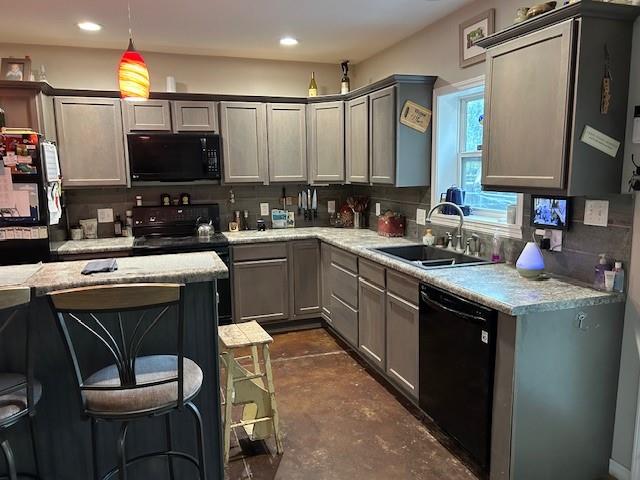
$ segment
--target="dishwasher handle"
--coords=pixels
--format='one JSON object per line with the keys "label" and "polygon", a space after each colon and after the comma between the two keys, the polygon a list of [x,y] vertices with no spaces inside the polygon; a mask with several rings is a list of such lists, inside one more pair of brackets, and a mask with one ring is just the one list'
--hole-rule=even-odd
{"label": "dishwasher handle", "polygon": [[453,314],[467,320],[472,321],[483,323],[487,323],[487,319],[481,316],[470,314],[442,304],[429,297],[425,291],[420,292],[421,298],[425,303],[439,309]]}

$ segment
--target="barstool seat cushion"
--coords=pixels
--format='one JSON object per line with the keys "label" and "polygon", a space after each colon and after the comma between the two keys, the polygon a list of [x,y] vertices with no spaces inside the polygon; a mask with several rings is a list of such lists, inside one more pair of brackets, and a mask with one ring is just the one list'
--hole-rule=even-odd
{"label": "barstool seat cushion", "polygon": [[[0,395],[0,425],[5,421],[27,409],[27,392],[26,387],[22,389],[5,395]],[[4,390],[27,381],[25,375],[14,373],[0,373],[0,392]],[[34,380],[33,385],[33,399],[35,404],[40,400],[42,392],[42,386],[38,381]]]}
{"label": "barstool seat cushion", "polygon": [[[158,410],[168,406],[175,405],[178,399],[177,381],[163,384],[144,387],[145,383],[155,382],[177,377],[178,357],[173,355],[155,355],[136,358],[136,382],[138,386],[122,390],[84,390],[87,411],[109,414],[116,414],[137,413],[152,410]],[[203,373],[199,366],[191,360],[185,357],[183,361],[183,400],[187,401],[194,397],[200,389],[203,381]],[[115,364],[104,368],[93,374],[84,382],[85,386],[121,386],[117,368]]]}

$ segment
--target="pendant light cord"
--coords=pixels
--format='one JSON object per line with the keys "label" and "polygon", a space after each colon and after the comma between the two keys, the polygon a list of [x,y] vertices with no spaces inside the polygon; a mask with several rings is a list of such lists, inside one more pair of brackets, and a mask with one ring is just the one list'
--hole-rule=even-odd
{"label": "pendant light cord", "polygon": [[128,30],[130,39],[132,39],[132,32],[131,11],[130,2],[129,0],[127,1],[128,13]]}

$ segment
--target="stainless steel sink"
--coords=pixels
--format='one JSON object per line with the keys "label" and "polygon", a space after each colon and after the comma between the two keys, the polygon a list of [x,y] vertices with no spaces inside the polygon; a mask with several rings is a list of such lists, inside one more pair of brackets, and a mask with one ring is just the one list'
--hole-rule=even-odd
{"label": "stainless steel sink", "polygon": [[426,269],[445,268],[487,264],[491,262],[479,258],[462,254],[451,250],[418,244],[392,247],[372,248],[372,250],[398,260]]}

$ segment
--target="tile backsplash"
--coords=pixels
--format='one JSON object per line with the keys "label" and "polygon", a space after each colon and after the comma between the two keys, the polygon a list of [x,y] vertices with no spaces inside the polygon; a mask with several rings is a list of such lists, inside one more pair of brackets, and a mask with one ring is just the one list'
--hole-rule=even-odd
{"label": "tile backsplash", "polygon": [[[168,193],[174,198],[185,190],[189,192],[193,203],[219,203],[221,208],[221,228],[226,230],[235,210],[249,210],[249,225],[255,229],[256,220],[260,217],[260,203],[267,202],[271,208],[278,208],[282,194],[282,185],[260,186],[174,186],[81,190],[69,190],[65,192],[69,225],[76,225],[79,219],[96,217],[98,208],[110,207],[124,219],[125,211],[135,204],[135,195],[142,195],[144,205],[160,205],[160,193]],[[594,267],[597,262],[599,253],[606,253],[611,260],[616,259],[628,265],[630,259],[633,217],[633,199],[631,195],[611,195],[599,199],[609,200],[609,217],[608,228],[583,225],[584,207],[584,198],[573,198],[570,230],[564,233],[563,251],[559,253],[544,252],[547,270],[553,273],[569,276],[586,282],[592,281]],[[317,187],[319,213],[314,221],[305,222],[301,214],[296,217],[296,226],[325,226],[329,224],[327,201],[335,199],[338,210],[349,195],[370,196],[368,222],[371,229],[376,230],[375,204],[380,202],[382,211],[390,209],[407,216],[407,237],[420,241],[424,228],[416,223],[416,209],[421,208],[429,211],[431,204],[431,188],[415,188],[375,187],[360,185]],[[523,221],[523,240],[504,239],[502,243],[503,255],[507,262],[515,263],[524,245],[531,237],[533,231],[528,210],[529,197],[525,196],[525,209]],[[306,185],[286,185],[286,195],[295,197]],[[483,256],[487,256],[491,243],[490,235],[480,235],[483,247]],[[435,235],[443,235],[448,228],[433,226]],[[112,231],[106,224],[101,231],[103,236],[112,235]],[[231,189],[235,196],[235,204],[229,202]],[[64,220],[59,235],[64,235]]]}

